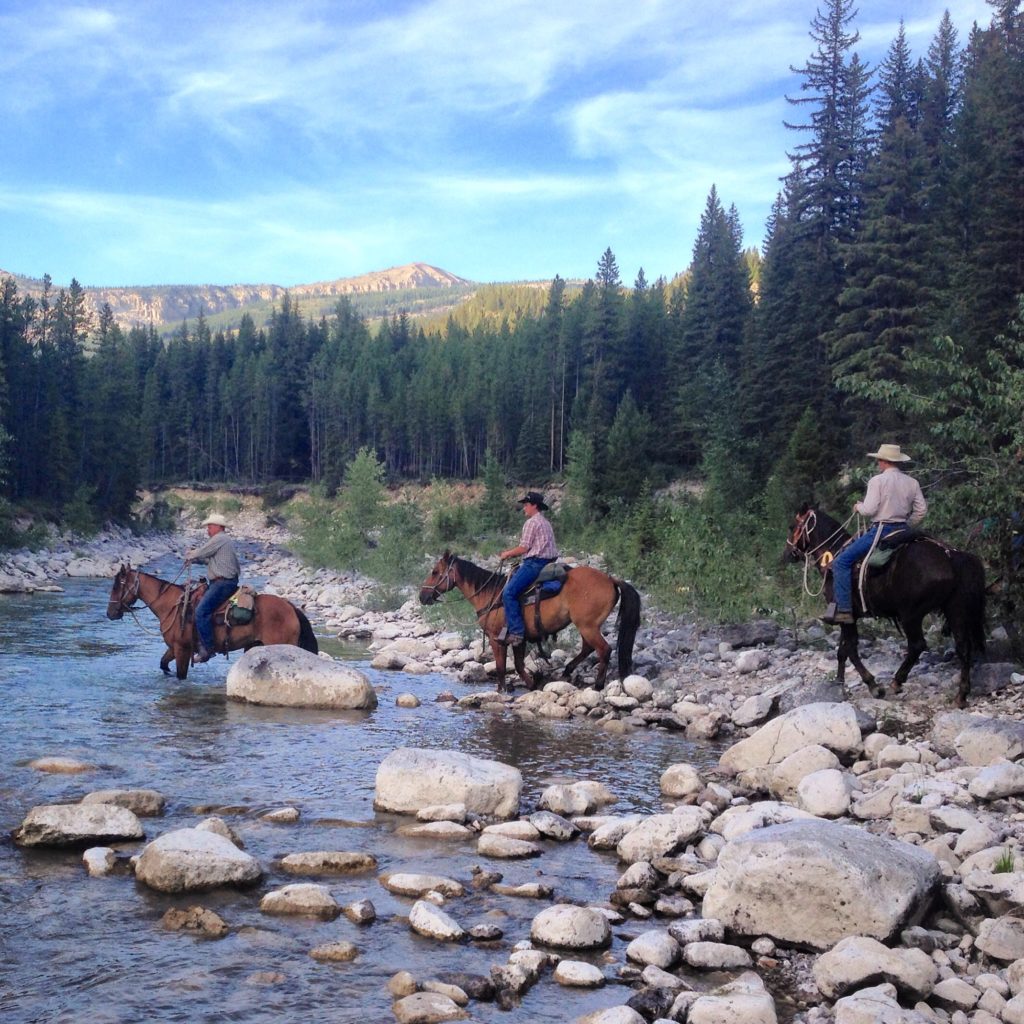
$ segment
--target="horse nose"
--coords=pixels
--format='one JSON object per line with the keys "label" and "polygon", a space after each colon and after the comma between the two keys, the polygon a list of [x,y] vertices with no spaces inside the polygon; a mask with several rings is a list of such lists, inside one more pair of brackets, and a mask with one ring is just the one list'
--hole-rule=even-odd
{"label": "horse nose", "polygon": [[421,604],[426,605],[432,604],[436,599],[436,595],[434,591],[429,589],[423,588],[419,593],[419,600]]}

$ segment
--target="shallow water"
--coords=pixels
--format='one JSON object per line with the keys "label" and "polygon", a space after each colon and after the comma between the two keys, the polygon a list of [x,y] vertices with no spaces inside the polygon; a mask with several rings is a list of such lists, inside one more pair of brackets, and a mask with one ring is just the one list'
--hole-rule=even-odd
{"label": "shallow water", "polygon": [[[226,660],[193,669],[184,683],[159,672],[162,642],[132,622],[105,619],[109,582],[70,580],[62,594],[0,596],[0,726],[0,1018],[7,1022],[393,1021],[386,980],[402,968],[423,980],[447,969],[487,973],[491,965],[503,964],[513,943],[528,937],[530,921],[547,903],[471,892],[445,908],[464,926],[496,922],[506,933],[501,943],[452,947],[416,936],[403,920],[413,901],[391,896],[372,875],[302,880],[276,870],[277,857],[313,848],[372,851],[384,871],[408,870],[443,874],[469,883],[473,864],[502,872],[510,884],[543,879],[559,899],[605,901],[621,870],[613,855],[593,853],[584,842],[546,843],[543,857],[525,861],[492,861],[475,854],[475,844],[440,844],[397,837],[393,830],[410,820],[373,812],[374,771],[385,755],[400,745],[453,749],[515,765],[524,773],[523,809],[533,809],[541,789],[553,781],[600,778],[621,798],[612,811],[659,810],[658,777],[674,761],[711,762],[718,752],[663,732],[614,736],[581,722],[521,722],[512,716],[447,710],[433,701],[439,690],[471,691],[448,677],[374,672],[363,649],[325,641],[328,650],[352,659],[377,685],[381,706],[368,714],[259,708],[225,700]],[[267,872],[257,889],[170,897],[150,891],[125,875],[90,879],[81,862],[81,852],[21,850],[9,834],[35,804],[70,801],[99,788],[154,788],[168,798],[164,818],[142,820],[149,836],[196,824],[215,808],[240,835]],[[369,897],[379,917],[371,926],[266,916],[257,909],[263,893],[293,881],[322,881],[341,904]],[[630,992],[616,985],[590,993],[561,989],[546,974],[517,1009],[502,1012],[494,1004],[472,1003],[472,1020],[564,1022],[593,1009],[625,1002]],[[216,909],[233,929],[226,939],[210,942],[163,930],[159,920],[168,907],[199,904]],[[49,775],[27,768],[28,761],[47,755],[73,756],[96,767],[84,775]],[[357,943],[361,957],[348,964],[318,964],[307,955],[312,946],[343,939]],[[299,807],[302,819],[294,825],[272,825],[257,815],[285,804]],[[611,955],[622,963],[624,942],[645,928],[641,923],[618,928]],[[395,707],[395,695],[413,692],[424,702],[417,710]],[[151,632],[157,622],[144,608],[138,621]],[[282,976],[271,984],[258,976],[266,971]]]}

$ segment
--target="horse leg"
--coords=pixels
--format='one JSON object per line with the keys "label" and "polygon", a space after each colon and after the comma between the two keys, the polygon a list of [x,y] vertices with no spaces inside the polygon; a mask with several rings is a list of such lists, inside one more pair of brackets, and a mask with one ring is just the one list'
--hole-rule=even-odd
{"label": "horse leg", "polygon": [[843,683],[845,671],[845,662],[847,658],[860,676],[865,685],[873,696],[880,698],[885,697],[885,688],[877,684],[876,679],[863,663],[859,655],[859,635],[855,624],[842,624],[840,628],[841,636],[838,655],[839,665],[839,671],[838,680]]}
{"label": "horse leg", "polygon": [[589,648],[597,653],[597,668],[593,688],[598,691],[602,690],[605,684],[606,673],[611,651],[611,647],[597,628],[584,634],[581,632],[585,650]]}
{"label": "horse leg", "polygon": [[563,676],[566,681],[571,682],[573,673],[578,666],[593,652],[594,648],[588,643],[586,639],[582,639],[582,645],[580,653],[567,664],[564,669]]}
{"label": "horse leg", "polygon": [[513,649],[513,655],[515,668],[518,675],[522,679],[527,690],[531,691],[536,688],[537,683],[533,675],[525,669],[525,652],[526,646],[525,642],[515,646]]}
{"label": "horse leg", "polygon": [[[507,668],[507,647],[492,637],[489,638],[495,660],[497,680],[497,692],[502,693],[506,692],[506,686],[505,679]],[[514,684],[509,684],[508,692],[514,691]]]}
{"label": "horse leg", "polygon": [[905,682],[911,670],[927,648],[922,629],[923,618],[919,616],[911,620],[902,620],[901,622],[907,641],[908,648],[906,656],[893,677],[893,693],[900,693]]}
{"label": "horse leg", "polygon": [[170,664],[172,660],[175,660],[175,654],[173,649],[169,646],[168,646],[160,660],[160,668],[165,675],[170,675]]}
{"label": "horse leg", "polygon": [[174,644],[174,658],[176,665],[176,677],[180,680],[186,679],[191,662],[192,652],[192,648],[190,644],[182,643]]}

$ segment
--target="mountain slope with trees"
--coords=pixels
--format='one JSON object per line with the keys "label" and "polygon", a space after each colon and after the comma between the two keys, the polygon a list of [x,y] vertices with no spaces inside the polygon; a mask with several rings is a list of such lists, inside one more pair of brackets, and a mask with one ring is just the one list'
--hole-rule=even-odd
{"label": "mountain slope with trees", "polygon": [[811,25],[812,52],[799,74],[792,126],[796,140],[759,259],[744,251],[737,213],[712,185],[687,274],[675,282],[648,282],[642,268],[627,287],[611,249],[599,255],[593,279],[570,289],[561,277],[525,297],[511,286],[493,286],[473,316],[454,313],[428,333],[404,311],[390,316],[374,332],[347,296],[335,297],[330,314],[311,316],[288,294],[275,303],[266,326],[244,316],[235,332],[217,329],[200,313],[163,341],[152,328],[121,329],[108,305],[91,317],[78,284],[35,298],[5,278],[0,295],[0,469],[7,502],[125,517],[137,485],[180,480],[235,481],[310,480],[331,491],[359,451],[373,451],[390,479],[477,478],[491,461],[513,479],[536,482],[564,476],[571,506],[582,519],[635,518],[637,571],[665,572],[663,511],[649,504],[651,490],[683,474],[705,481],[704,509],[721,544],[735,516],[768,519],[778,531],[795,503],[884,440],[897,440],[917,456],[938,526],[975,534],[996,573],[1017,587],[1012,534],[1024,491],[1024,375],[1019,298],[1024,292],[1024,42],[1019,0],[991,0],[993,21],[962,43],[945,16],[925,56],[912,55],[902,29],[877,70],[860,61],[853,0],[826,0]]}

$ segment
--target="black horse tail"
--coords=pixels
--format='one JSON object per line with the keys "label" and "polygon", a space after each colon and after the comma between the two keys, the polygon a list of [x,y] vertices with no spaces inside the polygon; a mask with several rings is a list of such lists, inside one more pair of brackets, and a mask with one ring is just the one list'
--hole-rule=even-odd
{"label": "black horse tail", "polygon": [[617,648],[619,678],[624,678],[631,673],[634,643],[640,622],[641,603],[639,594],[633,586],[624,581],[616,579],[615,583],[620,597]]}
{"label": "black horse tail", "polygon": [[293,605],[297,617],[300,625],[300,633],[298,647],[315,654],[319,653],[318,643],[310,623],[303,611],[299,608]]}
{"label": "black horse tail", "polygon": [[946,614],[952,627],[952,617],[958,617],[971,655],[983,653],[986,645],[985,630],[987,592],[984,567],[980,559],[972,553],[954,550],[951,554],[956,577],[956,590],[953,596],[951,614]]}
{"label": "black horse tail", "polygon": [[987,591],[983,564],[980,559],[971,554],[964,554],[964,559],[968,564],[963,571],[964,589],[963,599],[973,650],[980,654],[984,653],[986,644],[985,632]]}

